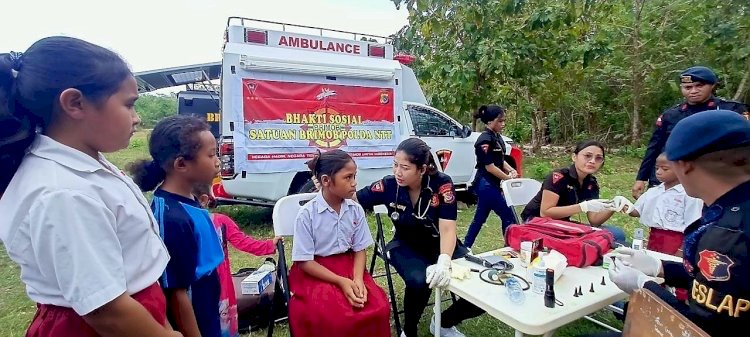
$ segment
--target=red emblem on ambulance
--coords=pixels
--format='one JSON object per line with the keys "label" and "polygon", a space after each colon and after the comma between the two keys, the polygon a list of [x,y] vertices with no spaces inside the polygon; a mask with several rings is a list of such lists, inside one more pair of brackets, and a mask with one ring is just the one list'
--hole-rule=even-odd
{"label": "red emblem on ambulance", "polygon": [[440,164],[443,171],[445,171],[450,160],[451,159],[452,151],[447,149],[442,149],[435,152],[438,158]]}
{"label": "red emblem on ambulance", "polygon": [[699,254],[698,266],[702,275],[709,281],[728,281],[731,277],[730,269],[735,264],[730,258],[725,255],[715,251],[703,250]]}

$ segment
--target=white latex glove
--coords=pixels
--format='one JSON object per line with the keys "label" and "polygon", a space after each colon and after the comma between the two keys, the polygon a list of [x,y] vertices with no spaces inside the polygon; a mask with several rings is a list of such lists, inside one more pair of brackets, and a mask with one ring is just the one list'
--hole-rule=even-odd
{"label": "white latex glove", "polygon": [[631,212],[635,210],[635,207],[633,203],[629,201],[626,197],[621,196],[617,196],[613,198],[614,208],[614,210],[618,212],[623,211],[628,214],[633,213]]}
{"label": "white latex glove", "polygon": [[581,208],[584,213],[591,212],[595,213],[610,210],[614,208],[612,201],[607,199],[594,199],[592,200],[585,201],[578,204]]}
{"label": "white latex glove", "polygon": [[426,282],[429,283],[429,288],[435,288],[433,287],[443,288],[449,285],[451,277],[451,257],[446,254],[441,254],[438,259],[437,263],[428,267],[426,271]]}
{"label": "white latex glove", "polygon": [[518,178],[518,174],[516,170],[512,169],[511,169],[508,174],[512,180],[513,179]]}
{"label": "white latex glove", "polygon": [[622,262],[622,265],[628,266],[640,271],[649,276],[658,277],[662,270],[662,262],[658,258],[647,255],[645,251],[641,250],[637,250],[627,247],[618,247],[614,252],[614,256]]}
{"label": "white latex glove", "polygon": [[631,295],[636,290],[642,288],[646,282],[653,280],[653,278],[636,269],[627,266],[617,259],[611,268],[608,269],[609,279],[623,291]]}

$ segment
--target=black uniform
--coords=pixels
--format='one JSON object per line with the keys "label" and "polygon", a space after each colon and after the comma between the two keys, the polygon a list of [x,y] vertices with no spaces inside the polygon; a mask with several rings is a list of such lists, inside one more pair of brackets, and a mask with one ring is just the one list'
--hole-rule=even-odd
{"label": "black uniform", "polygon": [[[394,176],[390,175],[357,192],[357,200],[364,208],[369,209],[376,205],[385,205],[396,229],[394,237],[386,246],[391,263],[404,280],[406,286],[404,300],[405,319],[404,324],[404,332],[408,337],[417,336],[417,326],[431,294],[426,279],[426,267],[436,263],[440,253],[439,219],[457,220],[457,209],[454,186],[450,177],[440,172],[432,175],[425,175],[422,182],[423,187],[419,200],[413,206],[407,188],[399,187]],[[451,327],[468,318],[480,316],[485,311],[462,299],[457,301],[442,314],[442,327]],[[461,258],[469,252],[456,237],[456,246],[452,259]]]}
{"label": "black uniform", "polygon": [[643,286],[655,293],[712,336],[742,335],[750,325],[750,260],[748,253],[750,246],[750,180],[727,193],[705,210],[703,218],[691,224],[686,230],[684,263],[663,262],[664,277],[667,285],[690,289],[688,305],[678,302],[676,298],[655,282],[648,282]]}
{"label": "black uniform", "polygon": [[674,126],[681,120],[686,117],[702,111],[711,110],[730,110],[748,116],[748,106],[742,103],[722,99],[715,97],[711,97],[707,102],[696,105],[690,105],[685,102],[667,109],[657,118],[654,130],[651,137],[639,170],[637,176],[636,180],[643,181],[649,181],[650,186],[659,184],[655,176],[655,167],[656,159],[664,150],[665,144]]}
{"label": "black uniform", "polygon": [[[523,211],[521,216],[524,221],[526,221],[533,217],[539,217],[543,191],[548,190],[559,195],[557,206],[567,206],[574,205],[587,200],[598,199],[600,190],[597,180],[593,175],[589,175],[584,179],[583,184],[579,183],[576,169],[573,164],[569,167],[560,169],[554,171],[546,177],[539,192],[526,206]],[[569,217],[561,220],[569,221]]]}
{"label": "black uniform", "polygon": [[501,137],[487,127],[480,135],[475,143],[475,153],[477,160],[476,166],[477,172],[475,178],[475,182],[480,178],[486,179],[491,183],[497,186],[500,186],[500,179],[487,171],[485,167],[487,165],[492,164],[504,171],[504,162],[506,153],[505,144]]}

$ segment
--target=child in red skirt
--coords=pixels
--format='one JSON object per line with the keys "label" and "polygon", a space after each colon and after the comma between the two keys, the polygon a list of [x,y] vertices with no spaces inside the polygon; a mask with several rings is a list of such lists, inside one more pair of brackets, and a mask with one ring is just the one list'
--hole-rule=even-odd
{"label": "child in red skirt", "polygon": [[390,313],[389,304],[385,293],[365,270],[366,255],[365,249],[373,243],[363,208],[351,199],[356,190],[356,164],[346,152],[339,150],[332,150],[319,155],[307,164],[322,186],[321,192],[301,208],[297,216],[293,240],[292,259],[294,263],[290,271],[289,284],[292,295],[289,305],[290,330],[296,337],[313,336],[351,336],[385,337],[391,335],[389,320]]}
{"label": "child in red skirt", "polygon": [[12,260],[20,266],[21,278],[30,299],[37,303],[36,313],[26,333],[26,337],[46,337],[145,336],[174,337],[183,335],[172,330],[166,322],[166,300],[157,282],[170,258],[159,237],[159,227],[149,209],[147,201],[131,179],[102,155],[126,148],[140,120],[134,108],[138,95],[137,83],[126,63],[114,52],[78,39],[66,37],[49,37],[37,41],[24,53],[0,54],[0,200],[0,238]]}
{"label": "child in red skirt", "polygon": [[[672,170],[665,154],[661,153],[656,159],[656,177],[662,184],[649,189],[635,202],[635,210],[629,215],[640,218],[641,224],[651,228],[646,248],[650,250],[681,257],[684,237],[683,231],[692,223],[701,217],[704,203],[699,199],[688,196]],[[676,288],[675,294],[679,300],[687,300],[687,289]]]}
{"label": "child in red skirt", "polygon": [[650,233],[648,238],[647,249],[671,255],[682,256],[681,249],[684,237],[683,232],[686,227],[701,217],[703,205],[701,200],[688,196],[674,173],[670,168],[670,164],[663,153],[656,159],[656,178],[663,183],[646,191],[635,203],[635,210],[629,215],[639,217],[642,224],[650,228]]}

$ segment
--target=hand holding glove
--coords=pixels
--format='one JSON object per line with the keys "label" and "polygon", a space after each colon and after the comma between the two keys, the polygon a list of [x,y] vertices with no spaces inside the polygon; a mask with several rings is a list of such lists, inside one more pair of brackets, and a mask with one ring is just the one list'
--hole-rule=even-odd
{"label": "hand holding glove", "polygon": [[633,203],[629,201],[626,197],[620,196],[613,197],[614,209],[616,212],[622,211],[628,214],[632,213],[635,209],[635,207]]}
{"label": "hand holding glove", "polygon": [[646,282],[653,280],[653,278],[636,269],[626,266],[620,261],[616,259],[608,270],[610,280],[623,291],[631,295],[636,290],[642,288]]}
{"label": "hand holding glove", "polygon": [[438,259],[437,263],[428,267],[426,271],[426,282],[429,283],[429,288],[435,288],[433,287],[443,288],[449,285],[451,277],[451,257],[446,254],[441,254]]}
{"label": "hand holding glove", "polygon": [[602,199],[595,199],[591,200],[585,201],[578,204],[583,212],[586,213],[591,212],[595,213],[604,211],[613,210],[614,206],[612,200]]}
{"label": "hand holding glove", "polygon": [[662,261],[654,257],[647,255],[645,251],[641,250],[637,250],[627,247],[618,247],[614,252],[614,256],[618,259],[622,261],[622,264],[640,271],[649,276],[656,277],[662,272]]}

